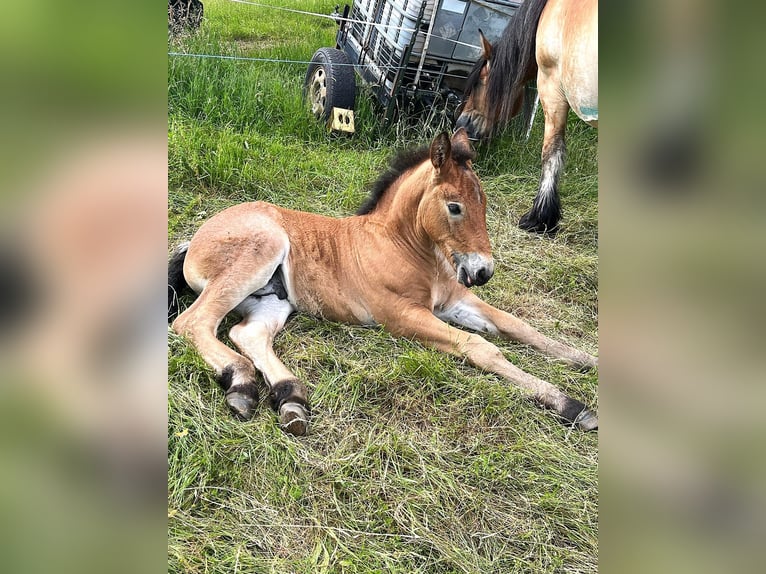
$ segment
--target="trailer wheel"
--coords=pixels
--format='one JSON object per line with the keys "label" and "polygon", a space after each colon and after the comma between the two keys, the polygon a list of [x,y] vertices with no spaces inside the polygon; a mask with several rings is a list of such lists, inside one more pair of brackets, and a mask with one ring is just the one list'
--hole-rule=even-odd
{"label": "trailer wheel", "polygon": [[333,108],[354,109],[356,88],[354,68],[343,51],[331,48],[320,48],[314,55],[308,68],[304,84],[304,95],[310,110],[318,120],[325,121],[329,119]]}
{"label": "trailer wheel", "polygon": [[168,0],[168,29],[173,34],[177,34],[187,29],[191,30],[199,28],[204,14],[204,6],[200,0]]}

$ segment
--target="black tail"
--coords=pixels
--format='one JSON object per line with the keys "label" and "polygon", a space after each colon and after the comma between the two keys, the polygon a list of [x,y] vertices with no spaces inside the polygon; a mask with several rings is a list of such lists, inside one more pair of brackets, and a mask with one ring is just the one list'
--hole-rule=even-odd
{"label": "black tail", "polygon": [[189,286],[185,279],[183,272],[183,265],[188,249],[188,244],[183,244],[177,248],[171,257],[168,266],[168,322],[170,323],[178,313],[179,309],[178,304],[178,297],[185,291],[189,289]]}
{"label": "black tail", "polygon": [[526,0],[514,15],[500,38],[492,47],[491,65],[487,88],[487,100],[490,104],[498,106],[498,127],[507,123],[521,108],[525,84],[534,77],[537,71],[536,54],[536,37],[539,20],[548,0]]}
{"label": "black tail", "polygon": [[29,254],[19,247],[15,240],[4,233],[0,238],[0,344],[16,335],[21,328],[36,321],[38,313],[46,304],[44,289],[45,282],[41,281],[35,265]]}

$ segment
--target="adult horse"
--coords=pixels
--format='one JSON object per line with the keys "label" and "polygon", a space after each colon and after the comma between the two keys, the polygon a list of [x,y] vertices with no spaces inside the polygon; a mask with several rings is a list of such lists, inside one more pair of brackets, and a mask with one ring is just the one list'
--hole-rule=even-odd
{"label": "adult horse", "polygon": [[542,172],[538,190],[532,208],[520,218],[519,226],[523,229],[540,233],[556,233],[561,216],[558,183],[565,157],[565,128],[570,107],[583,121],[598,127],[598,99],[597,0],[527,0],[513,17],[498,41],[492,46],[480,32],[483,53],[467,80],[464,102],[455,127],[464,127],[472,139],[487,138],[519,112],[523,101],[525,84],[536,76],[537,88],[544,114],[545,124],[542,151]]}
{"label": "adult horse", "polygon": [[[335,321],[366,325],[382,325],[394,335],[421,340],[426,345],[463,357],[476,366],[495,373],[529,392],[535,400],[586,431],[598,427],[596,414],[549,383],[524,372],[506,360],[499,348],[478,335],[457,329],[446,322],[522,342],[576,367],[593,367],[597,361],[593,356],[548,338],[515,316],[490,306],[469,291],[469,287],[486,283],[495,271],[485,220],[486,197],[472,168],[474,153],[464,129],[450,139],[445,133],[436,137],[429,148],[400,155],[375,185],[371,196],[355,216],[339,219],[286,209],[262,202],[240,204],[224,210],[203,224],[189,243],[178,250],[169,263],[169,304],[173,303],[177,292],[188,285],[200,295],[173,323],[173,330],[192,341],[205,361],[214,369],[232,411],[244,419],[251,417],[257,404],[256,369],[263,375],[283,428],[297,436],[307,432],[309,407],[306,388],[275,354],[271,343],[292,312],[301,310]],[[223,318],[233,310],[243,317],[230,331],[230,338],[242,355],[220,342],[215,335]]]}

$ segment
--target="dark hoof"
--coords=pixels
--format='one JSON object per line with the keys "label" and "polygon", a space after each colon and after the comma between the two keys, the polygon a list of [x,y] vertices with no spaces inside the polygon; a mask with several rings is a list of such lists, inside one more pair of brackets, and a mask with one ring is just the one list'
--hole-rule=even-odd
{"label": "dark hoof", "polygon": [[257,392],[254,388],[237,389],[235,388],[226,393],[226,401],[230,409],[235,416],[242,420],[250,420],[254,414],[258,401]]}
{"label": "dark hoof", "polygon": [[306,436],[308,429],[308,413],[302,405],[292,402],[287,402],[282,405],[279,412],[279,419],[281,428],[285,431],[296,436]]}
{"label": "dark hoof", "polygon": [[544,235],[553,236],[557,233],[559,226],[558,220],[546,220],[539,218],[532,210],[522,216],[518,224],[521,229],[526,231]]}
{"label": "dark hoof", "polygon": [[598,358],[588,354],[587,359],[583,360],[579,360],[572,363],[572,368],[578,371],[583,373],[588,372],[598,367]]}
{"label": "dark hoof", "polygon": [[574,423],[583,431],[591,431],[598,430],[598,418],[596,414],[588,409],[584,409],[575,419]]}

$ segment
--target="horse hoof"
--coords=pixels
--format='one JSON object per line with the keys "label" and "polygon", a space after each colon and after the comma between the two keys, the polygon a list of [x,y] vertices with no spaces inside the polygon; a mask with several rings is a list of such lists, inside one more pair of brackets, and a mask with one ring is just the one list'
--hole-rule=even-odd
{"label": "horse hoof", "polygon": [[305,436],[308,430],[308,415],[303,406],[297,403],[290,402],[282,405],[279,415],[280,426],[287,432],[296,436]]}
{"label": "horse hoof", "polygon": [[255,408],[257,404],[257,399],[249,394],[236,391],[227,393],[226,397],[226,401],[233,414],[238,418],[245,421],[251,419],[255,411]]}
{"label": "horse hoof", "polygon": [[598,419],[597,415],[593,412],[587,409],[585,409],[577,416],[574,422],[580,429],[587,432],[588,431],[598,430]]}
{"label": "horse hoof", "polygon": [[532,213],[526,213],[519,221],[518,226],[523,230],[543,235],[554,236],[558,230],[558,222],[546,222],[536,218]]}

